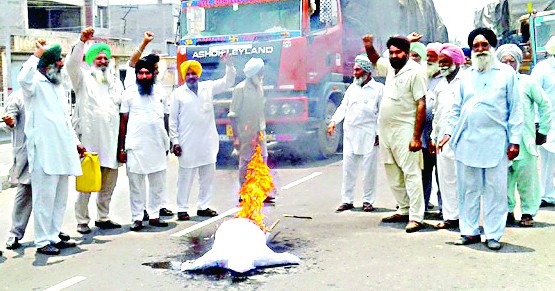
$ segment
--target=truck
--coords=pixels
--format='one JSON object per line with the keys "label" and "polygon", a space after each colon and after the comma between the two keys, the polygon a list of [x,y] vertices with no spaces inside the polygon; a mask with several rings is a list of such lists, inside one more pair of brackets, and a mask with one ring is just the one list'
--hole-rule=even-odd
{"label": "truck", "polygon": [[548,10],[550,11],[534,12],[521,16],[519,20],[520,25],[519,29],[519,33],[521,36],[521,40],[519,44],[523,50],[524,56],[522,65],[520,69],[521,73],[529,74],[535,65],[540,61],[549,57],[544,46],[551,36],[555,35],[555,10]]}
{"label": "truck", "polygon": [[[330,136],[325,132],[329,121],[339,105],[347,88],[352,81],[354,57],[364,51],[361,40],[362,34],[371,33],[375,34],[375,46],[383,51],[388,37],[397,34],[405,35],[416,30],[432,41],[447,41],[447,32],[435,9],[432,0],[368,1],[314,0],[182,0],[177,46],[177,67],[183,62],[192,59],[199,61],[203,67],[201,81],[221,78],[225,73],[224,65],[219,63],[219,57],[224,53],[231,55],[238,73],[236,83],[244,79],[243,66],[252,56],[265,60],[264,85],[267,142],[269,149],[282,150],[296,156],[319,158],[327,157],[338,151],[342,138],[341,130]],[[214,96],[214,112],[220,140],[220,156],[229,156],[232,150],[230,121],[227,117],[231,101],[231,91]],[[183,84],[183,77],[179,72],[179,83]]]}

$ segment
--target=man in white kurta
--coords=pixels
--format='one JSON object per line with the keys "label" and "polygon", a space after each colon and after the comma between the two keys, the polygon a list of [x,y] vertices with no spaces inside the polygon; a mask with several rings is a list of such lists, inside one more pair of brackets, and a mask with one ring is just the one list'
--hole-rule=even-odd
{"label": "man in white kurta", "polygon": [[[541,207],[555,206],[555,189],[554,185],[555,179],[555,118],[553,118],[551,127],[547,137],[547,142],[542,145],[539,149],[540,153],[541,173],[540,177],[541,195]],[[552,105],[552,115],[555,116],[555,36],[552,36],[545,46],[546,50],[550,57],[538,63],[532,71],[531,76],[535,79],[545,92],[550,100]]]}
{"label": "man in white kurta", "polygon": [[362,166],[363,184],[363,211],[369,212],[374,210],[374,204],[376,196],[377,159],[378,145],[378,126],[377,122],[383,90],[383,84],[376,82],[371,75],[373,67],[367,56],[360,55],[355,58],[354,73],[354,80],[345,93],[342,102],[332,117],[328,129],[328,134],[333,134],[338,123],[343,122],[343,178],[341,194],[342,198],[337,211],[342,211],[354,208],[354,191],[359,170]]}
{"label": "man in white kurta", "polygon": [[[154,62],[142,59],[137,62],[135,69],[137,77],[137,85],[126,89],[122,95],[120,130],[118,145],[118,155],[120,162],[126,162],[130,189],[130,199],[133,225],[129,228],[133,231],[138,231],[143,227],[142,220],[146,204],[149,217],[149,225],[159,227],[165,227],[169,224],[159,219],[159,213],[161,198],[166,188],[167,153],[169,149],[169,139],[164,123],[165,116],[169,114],[169,108],[167,100],[167,96],[158,91],[153,90],[154,78]],[[147,192],[145,183],[147,178],[149,186],[148,197],[148,203],[146,203]]]}
{"label": "man in white kurta", "polygon": [[84,149],[81,145],[73,129],[68,115],[64,108],[64,103],[67,99],[61,84],[61,69],[63,65],[61,58],[61,47],[57,44],[46,50],[44,42],[38,40],[36,51],[23,66],[17,77],[23,91],[24,103],[26,108],[25,133],[27,141],[29,168],[34,196],[32,200],[34,212],[35,238],[35,244],[39,253],[54,255],[59,254],[61,248],[73,247],[76,243],[61,241],[59,236],[67,202],[68,186],[68,176],[78,176],[82,174],[78,152],[83,153]]}
{"label": "man in white kurta", "polygon": [[502,247],[499,241],[504,232],[507,213],[507,180],[509,161],[514,159],[518,154],[523,128],[523,114],[518,91],[518,80],[513,69],[497,61],[494,56],[497,39],[492,30],[478,27],[469,34],[468,42],[473,51],[472,67],[462,73],[460,89],[456,92],[456,98],[445,134],[437,146],[442,146],[449,140],[454,151],[457,162],[457,181],[460,217],[459,221],[461,237],[455,244],[464,245],[480,242],[480,207],[482,199],[484,208],[483,227],[487,247],[495,251]]}
{"label": "man in white kurta", "polygon": [[[408,222],[405,228],[406,232],[414,232],[419,230],[423,227],[424,211],[424,202],[422,180],[422,151],[422,143],[421,139],[425,115],[425,96],[427,88],[426,76],[421,66],[408,57],[410,46],[409,40],[401,36],[393,36],[388,41],[390,67],[387,74],[378,122],[380,135],[380,151],[385,167],[391,190],[397,201],[399,207],[397,213],[382,219],[383,223],[398,222]],[[378,64],[379,57],[372,44],[374,38],[370,35],[365,35],[363,40],[367,54],[371,61]]]}
{"label": "man in white kurta", "polygon": [[[442,78],[435,88],[434,93],[436,97],[433,108],[433,115],[431,139],[434,147],[438,142],[438,137],[443,137],[445,132],[452,107],[455,101],[455,92],[459,90],[460,85],[461,67],[465,60],[464,52],[457,46],[450,44],[444,44],[439,50],[439,61]],[[456,229],[459,225],[459,216],[457,190],[456,162],[454,152],[448,142],[441,150],[436,150],[437,160],[437,167],[438,181],[442,196],[442,215],[444,221],[435,226],[437,229]]]}
{"label": "man in white kurta", "polygon": [[180,67],[181,74],[185,79],[185,84],[174,90],[171,95],[171,109],[169,125],[174,154],[179,157],[179,165],[177,187],[178,220],[188,220],[189,196],[195,174],[198,170],[199,182],[199,192],[197,210],[197,216],[217,216],[216,212],[208,207],[212,195],[216,164],[216,158],[219,148],[219,139],[215,123],[213,100],[213,96],[228,90],[233,86],[235,81],[236,71],[228,57],[223,59],[226,60],[226,73],[222,79],[197,82],[202,73],[201,64],[195,61],[185,61]]}
{"label": "man in white kurta", "polygon": [[[91,46],[86,54],[86,59],[89,69],[81,67],[86,42],[92,38],[95,31],[91,28],[86,28],[81,33],[80,40],[76,42],[67,57],[65,63],[76,97],[75,109],[73,119],[73,124],[76,132],[82,143],[89,151],[98,153],[101,168],[102,180],[101,191],[97,193],[96,203],[97,207],[97,219],[94,224],[99,228],[106,229],[120,228],[122,226],[109,219],[109,210],[111,199],[117,180],[119,164],[117,160],[117,142],[119,126],[119,110],[123,88],[121,81],[114,75],[110,73],[108,67],[111,55],[110,48],[104,43],[98,43]],[[92,232],[88,225],[90,221],[88,206],[91,193],[78,193],[75,205],[75,214],[77,222],[77,231],[83,234]]]}

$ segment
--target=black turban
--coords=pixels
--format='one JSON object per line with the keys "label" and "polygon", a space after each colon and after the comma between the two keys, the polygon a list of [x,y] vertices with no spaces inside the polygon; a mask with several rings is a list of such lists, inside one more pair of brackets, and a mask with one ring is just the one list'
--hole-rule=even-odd
{"label": "black turban", "polygon": [[407,53],[407,55],[410,51],[410,42],[407,38],[403,36],[397,35],[398,36],[393,36],[389,38],[386,44],[387,48],[389,49],[392,45]]}
{"label": "black turban", "polygon": [[140,70],[144,68],[146,69],[153,74],[155,73],[155,64],[159,62],[159,56],[158,56],[154,54],[150,54],[142,58],[138,61],[137,62],[135,66],[135,73],[137,74]]}
{"label": "black turban", "polygon": [[490,45],[490,46],[495,48],[496,47],[498,42],[496,34],[490,29],[482,27],[472,30],[468,37],[468,44],[471,49],[473,46],[474,39],[479,35],[483,35],[486,39]]}

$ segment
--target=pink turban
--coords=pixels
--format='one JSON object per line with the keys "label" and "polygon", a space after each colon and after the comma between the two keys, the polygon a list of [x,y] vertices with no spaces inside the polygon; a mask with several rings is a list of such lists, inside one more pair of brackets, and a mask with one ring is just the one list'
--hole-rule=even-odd
{"label": "pink turban", "polygon": [[452,59],[452,60],[456,65],[460,65],[464,63],[465,61],[465,57],[464,53],[461,48],[457,46],[452,44],[447,43],[443,45],[442,46],[439,50],[440,53],[444,54]]}
{"label": "pink turban", "polygon": [[431,51],[439,55],[440,51],[440,49],[442,46],[442,44],[438,42],[433,42],[435,43],[430,43],[426,46],[426,50],[427,52]]}

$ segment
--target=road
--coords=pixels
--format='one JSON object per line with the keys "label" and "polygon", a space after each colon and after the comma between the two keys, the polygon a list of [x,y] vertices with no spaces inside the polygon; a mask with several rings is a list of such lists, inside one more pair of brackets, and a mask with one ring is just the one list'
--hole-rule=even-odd
{"label": "road", "polygon": [[[233,274],[223,270],[216,270],[205,273],[185,273],[171,268],[183,261],[198,258],[210,248],[215,231],[222,220],[180,237],[169,236],[203,221],[194,215],[189,222],[177,222],[175,217],[168,220],[171,226],[161,229],[147,227],[141,232],[129,232],[130,219],[129,194],[125,170],[121,169],[111,208],[112,219],[126,225],[120,230],[101,230],[94,227],[90,235],[77,234],[73,207],[76,195],[74,189],[70,191],[63,229],[78,242],[78,248],[63,250],[61,255],[50,257],[34,253],[32,219],[23,243],[23,247],[15,251],[5,250],[3,244],[6,240],[15,189],[5,190],[0,196],[0,241],[4,254],[0,259],[0,290],[117,290],[346,290],[350,289],[417,290],[552,290],[555,270],[555,209],[548,208],[539,212],[535,228],[508,228],[502,240],[504,248],[497,252],[490,251],[482,244],[468,246],[455,246],[450,243],[458,238],[458,232],[443,230],[437,231],[430,227],[416,233],[406,234],[403,224],[382,224],[380,219],[394,210],[395,202],[390,193],[382,165],[378,167],[378,195],[375,212],[367,213],[361,211],[360,186],[357,193],[354,210],[341,213],[333,212],[340,201],[341,177],[341,154],[324,161],[287,160],[277,157],[270,162],[279,191],[275,206],[264,207],[267,226],[280,219],[279,223],[269,236],[269,246],[277,251],[288,251],[302,258],[300,265],[258,269],[246,275]],[[213,208],[223,212],[236,206],[238,185],[236,181],[237,169],[232,165],[219,165],[217,172]],[[175,210],[177,160],[173,156],[169,159],[168,182],[170,209]],[[11,160],[0,145],[0,163]],[[313,219],[284,218],[283,214],[309,216]],[[429,214],[426,221],[429,225],[438,222]],[[91,202],[91,216],[95,217],[94,202]],[[192,196],[196,197],[197,185]],[[196,201],[190,201],[193,209]]]}

